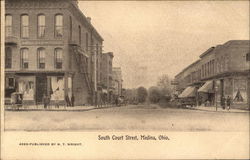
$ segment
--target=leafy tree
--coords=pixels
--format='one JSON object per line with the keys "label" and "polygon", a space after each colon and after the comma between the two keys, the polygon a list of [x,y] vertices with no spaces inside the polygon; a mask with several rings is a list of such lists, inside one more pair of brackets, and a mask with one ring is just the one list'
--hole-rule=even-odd
{"label": "leafy tree", "polygon": [[141,86],[141,88],[140,86],[137,90],[137,96],[138,100],[140,103],[144,103],[145,102],[148,95],[147,90],[147,89]]}
{"label": "leafy tree", "polygon": [[148,93],[149,91],[149,98],[150,102],[154,103],[158,103],[160,100],[161,96],[161,92],[159,88],[155,86],[151,87],[150,86]]}

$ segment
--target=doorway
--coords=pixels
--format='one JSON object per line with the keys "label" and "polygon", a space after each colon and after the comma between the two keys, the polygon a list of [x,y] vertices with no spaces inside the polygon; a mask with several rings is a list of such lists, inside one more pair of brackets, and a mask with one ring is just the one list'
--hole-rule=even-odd
{"label": "doorway", "polygon": [[46,75],[38,75],[40,76],[36,76],[36,103],[38,104],[42,104],[43,102],[43,95],[46,94],[47,94],[47,79]]}

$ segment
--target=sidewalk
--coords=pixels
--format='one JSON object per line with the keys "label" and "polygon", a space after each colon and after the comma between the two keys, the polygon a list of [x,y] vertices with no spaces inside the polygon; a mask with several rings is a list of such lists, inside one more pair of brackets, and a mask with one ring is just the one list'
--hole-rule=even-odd
{"label": "sidewalk", "polygon": [[16,107],[14,107],[10,105],[5,105],[5,110],[10,111],[18,111],[16,110],[23,111],[86,111],[96,109],[107,108],[114,107],[114,105],[103,105],[98,107],[96,106],[73,106],[75,107],[68,106],[70,107],[64,106],[59,106],[59,108],[58,108],[53,105],[52,105],[45,109],[43,105],[36,105],[22,106],[18,108]]}
{"label": "sidewalk", "polygon": [[205,111],[215,112],[226,112],[241,113],[250,113],[249,110],[238,109],[232,108],[229,110],[225,109],[223,110],[221,106],[219,106],[217,107],[217,111],[216,111],[216,107],[214,106],[204,106],[192,107],[188,106],[190,107],[186,107],[190,109]]}

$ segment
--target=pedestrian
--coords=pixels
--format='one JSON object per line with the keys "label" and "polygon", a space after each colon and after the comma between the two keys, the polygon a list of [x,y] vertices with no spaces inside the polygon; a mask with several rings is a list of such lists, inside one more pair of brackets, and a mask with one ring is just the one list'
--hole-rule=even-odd
{"label": "pedestrian", "polygon": [[47,96],[44,92],[43,97],[44,109],[47,109],[48,101],[48,100]]}
{"label": "pedestrian", "polygon": [[74,107],[74,103],[75,99],[74,94],[72,92],[71,101],[71,106]]}
{"label": "pedestrian", "polygon": [[68,94],[65,96],[65,102],[66,100],[67,107],[71,106],[70,101]]}
{"label": "pedestrian", "polygon": [[230,96],[228,96],[226,100],[227,106],[227,110],[229,111],[230,110],[231,100]]}
{"label": "pedestrian", "polygon": [[221,98],[221,104],[223,111],[225,108],[225,102],[226,100],[224,96]]}

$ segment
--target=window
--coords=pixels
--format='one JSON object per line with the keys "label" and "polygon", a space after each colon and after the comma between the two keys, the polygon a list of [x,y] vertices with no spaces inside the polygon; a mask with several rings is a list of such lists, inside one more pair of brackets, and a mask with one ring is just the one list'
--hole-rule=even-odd
{"label": "window", "polygon": [[29,36],[29,16],[27,15],[22,15],[21,18],[21,37],[24,38],[28,38]]}
{"label": "window", "polygon": [[10,77],[6,79],[7,81],[7,85],[6,83],[7,87],[8,88],[14,88],[15,86],[15,81],[13,77]]}
{"label": "window", "polygon": [[72,40],[72,20],[71,16],[69,17],[70,23],[70,40]]}
{"label": "window", "polygon": [[79,45],[81,45],[81,28],[82,27],[78,26],[79,34]]}
{"label": "window", "polygon": [[7,37],[12,35],[12,16],[10,15],[6,15],[5,18],[5,36]]}
{"label": "window", "polygon": [[22,48],[21,51],[21,68],[26,69],[27,69],[29,64],[28,59],[28,49],[26,48]]}
{"label": "window", "polygon": [[250,61],[250,53],[247,53],[246,56],[246,61]]}
{"label": "window", "polygon": [[88,51],[88,46],[89,48],[88,44],[89,38],[88,37],[88,33],[86,33],[86,51]]}
{"label": "window", "polygon": [[55,51],[55,68],[57,69],[61,69],[62,67],[62,49],[60,48],[56,48]]}
{"label": "window", "polygon": [[[98,48],[99,50],[98,45],[99,44],[96,44],[96,54],[97,56],[99,52]],[[97,62],[97,64],[98,64],[98,63]]]}
{"label": "window", "polygon": [[43,48],[38,48],[37,52],[38,50],[37,54],[38,52],[38,68],[43,69],[45,68],[45,49]]}
{"label": "window", "polygon": [[5,68],[11,68],[12,64],[12,51],[10,47],[6,47],[8,48],[5,48]]}
{"label": "window", "polygon": [[63,16],[61,15],[56,15],[55,18],[55,37],[62,37],[63,35]]}
{"label": "window", "polygon": [[38,15],[38,36],[39,38],[43,38],[45,35],[45,15]]}

